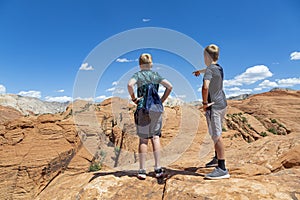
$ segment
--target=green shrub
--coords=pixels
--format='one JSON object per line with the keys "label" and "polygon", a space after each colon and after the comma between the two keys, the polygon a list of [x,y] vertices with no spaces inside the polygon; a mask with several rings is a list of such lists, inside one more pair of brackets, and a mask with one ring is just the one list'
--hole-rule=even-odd
{"label": "green shrub", "polygon": [[277,135],[277,130],[276,132],[275,128],[269,128],[268,131],[276,135]]}
{"label": "green shrub", "polygon": [[89,171],[92,172],[101,170],[102,166],[101,163],[92,163],[89,168]]}
{"label": "green shrub", "polygon": [[100,156],[103,158],[105,158],[107,153],[105,151],[101,150],[100,152]]}
{"label": "green shrub", "polygon": [[270,119],[272,123],[277,123],[276,119]]}
{"label": "green shrub", "polygon": [[247,121],[246,117],[242,117],[242,122],[244,123],[248,122]]}
{"label": "green shrub", "polygon": [[263,137],[266,137],[267,135],[267,133],[266,132],[262,132],[259,134]]}
{"label": "green shrub", "polygon": [[225,132],[228,130],[224,127],[222,127],[222,131]]}

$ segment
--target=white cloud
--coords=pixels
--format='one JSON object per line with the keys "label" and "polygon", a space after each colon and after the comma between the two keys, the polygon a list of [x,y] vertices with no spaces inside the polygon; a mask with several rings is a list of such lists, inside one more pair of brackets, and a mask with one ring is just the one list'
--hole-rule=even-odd
{"label": "white cloud", "polygon": [[230,97],[238,96],[242,94],[248,94],[252,93],[253,90],[251,89],[242,89],[238,87],[235,87],[231,88],[225,89],[226,96],[227,98]]}
{"label": "white cloud", "polygon": [[119,87],[115,87],[118,85],[118,81],[114,81],[113,83],[112,81],[112,85],[113,87],[106,89],[106,92],[113,92],[115,94],[124,94],[125,92],[124,88]]}
{"label": "white cloud", "polygon": [[28,91],[22,91],[18,93],[18,95],[30,97],[40,98],[41,96],[41,92],[39,91],[35,91],[32,90]]}
{"label": "white cloud", "polygon": [[97,97],[96,96],[95,100],[102,100],[107,98],[107,96],[103,95],[101,95]]}
{"label": "white cloud", "polygon": [[116,88],[114,87],[110,88],[109,88],[105,91],[108,92],[112,92],[116,90]]}
{"label": "white cloud", "polygon": [[262,80],[268,77],[271,77],[273,74],[270,72],[268,67],[264,65],[259,65],[248,68],[244,73],[243,73],[234,77],[234,79],[228,80],[224,80],[224,87],[239,86],[241,86],[245,84],[248,85],[252,84],[260,80]]}
{"label": "white cloud", "polygon": [[144,22],[148,22],[152,20],[148,18],[147,18],[143,18],[142,21]]}
{"label": "white cloud", "polygon": [[[240,80],[230,79],[232,80],[224,80],[223,83],[224,87],[238,86],[242,86],[242,83],[240,83]],[[198,90],[200,93],[201,89],[201,88],[199,88]]]}
{"label": "white cloud", "polygon": [[46,101],[53,102],[67,102],[72,101],[72,97],[64,96],[60,96],[56,97],[46,96],[45,99]]}
{"label": "white cloud", "polygon": [[260,91],[264,88],[260,88],[256,87],[258,88],[254,88],[254,91]]}
{"label": "white cloud", "polygon": [[119,82],[115,81],[113,83],[112,81],[112,86],[115,86],[119,84],[117,83]]}
{"label": "white cloud", "polygon": [[117,61],[115,62],[124,63],[133,62],[137,60],[133,60],[125,58],[119,58],[115,60]]}
{"label": "white cloud", "polygon": [[278,87],[278,84],[276,82],[272,82],[268,80],[264,80],[263,82],[258,85],[260,86],[258,87],[263,88]]}
{"label": "white cloud", "polygon": [[81,98],[83,97],[78,97],[74,100],[81,100],[85,101],[94,102],[94,98],[92,97],[87,97]]}
{"label": "white cloud", "polygon": [[292,87],[292,86],[300,84],[300,78],[286,78],[288,79],[283,79],[277,80],[278,85],[282,87]]}
{"label": "white cloud", "polygon": [[186,95],[182,94],[184,95],[177,95],[176,97],[180,99],[185,99],[186,97]]}
{"label": "white cloud", "polygon": [[111,96],[101,95],[97,97],[96,96],[95,100],[99,100],[102,101],[106,99],[113,97]]}
{"label": "white cloud", "polygon": [[[158,94],[161,98],[163,96],[164,92],[158,92]],[[170,96],[169,95],[169,97],[170,97]]]}
{"label": "white cloud", "polygon": [[114,90],[114,94],[124,94],[125,92],[126,91],[122,88],[117,88]]}
{"label": "white cloud", "polygon": [[56,92],[61,93],[65,92],[64,91],[62,88],[61,90],[57,90]]}
{"label": "white cloud", "polygon": [[159,93],[164,93],[166,88],[163,86],[159,86],[158,94]]}
{"label": "white cloud", "polygon": [[6,93],[6,89],[5,86],[1,85],[0,86],[0,94],[2,94]]}
{"label": "white cloud", "polygon": [[290,54],[290,59],[293,60],[300,60],[300,52],[294,52]]}
{"label": "white cloud", "polygon": [[165,105],[174,106],[178,105],[182,105],[184,102],[181,98],[173,97],[171,94],[164,103]]}
{"label": "white cloud", "polygon": [[242,90],[238,87],[232,87],[234,88],[229,88],[225,90],[227,91],[238,91]]}
{"label": "white cloud", "polygon": [[94,70],[94,68],[90,65],[88,63],[84,63],[80,65],[82,66],[78,69],[81,70],[86,70],[87,71]]}

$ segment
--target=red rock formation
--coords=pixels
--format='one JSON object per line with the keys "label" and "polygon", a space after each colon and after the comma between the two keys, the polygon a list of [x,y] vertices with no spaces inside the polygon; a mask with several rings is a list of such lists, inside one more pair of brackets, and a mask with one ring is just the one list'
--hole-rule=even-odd
{"label": "red rock formation", "polygon": [[[134,106],[125,101],[118,98],[110,99],[95,105],[80,102],[68,108],[66,112],[60,115],[44,115],[33,117],[24,117],[11,121],[7,121],[0,126],[1,150],[0,166],[1,168],[0,199],[151,199],[291,199],[300,199],[300,157],[300,127],[299,123],[300,93],[295,91],[275,91],[267,93],[254,95],[247,99],[239,101],[230,101],[223,134],[226,151],[226,163],[231,175],[230,179],[210,182],[202,177],[213,169],[203,167],[213,156],[213,145],[208,135],[204,115],[196,107],[186,105],[179,107],[165,109],[162,145],[164,149],[162,162],[166,168],[167,176],[165,180],[159,181],[153,177],[153,162],[150,152],[147,164],[149,175],[145,181],[138,180],[135,176],[138,161],[137,150],[138,139],[135,134],[135,128],[133,124],[133,116]],[[102,170],[95,172],[88,172],[89,165],[95,161],[102,162]],[[112,168],[116,163],[118,168]],[[96,115],[96,122],[92,120]]]}

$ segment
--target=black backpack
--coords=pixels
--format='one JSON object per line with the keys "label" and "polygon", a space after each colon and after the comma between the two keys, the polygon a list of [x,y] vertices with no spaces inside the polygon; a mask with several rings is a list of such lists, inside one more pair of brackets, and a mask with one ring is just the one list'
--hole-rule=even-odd
{"label": "black backpack", "polygon": [[157,117],[162,114],[164,110],[160,97],[154,84],[153,83],[149,83],[142,86],[146,90],[146,94],[147,95],[143,96],[144,101],[143,102],[143,106],[137,109],[134,114],[135,123],[138,125],[143,126],[145,126],[151,123],[151,119],[150,115],[153,116],[157,116]]}

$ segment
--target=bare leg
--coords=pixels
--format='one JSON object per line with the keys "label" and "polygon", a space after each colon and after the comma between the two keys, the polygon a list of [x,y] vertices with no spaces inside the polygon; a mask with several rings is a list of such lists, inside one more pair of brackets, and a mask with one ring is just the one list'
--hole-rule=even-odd
{"label": "bare leg", "polygon": [[146,162],[146,158],[148,146],[148,139],[146,139],[140,138],[139,149],[139,157],[140,169],[146,169],[145,162]]}
{"label": "bare leg", "polygon": [[161,152],[160,140],[159,136],[153,136],[153,138],[151,140],[153,148],[153,152],[155,161],[155,168],[157,168],[161,167],[160,162],[160,152],[161,154],[160,150]]}
{"label": "bare leg", "polygon": [[222,142],[222,138],[220,135],[220,137],[213,141],[215,141],[215,150],[217,153],[217,155],[218,159],[223,160],[225,159],[225,154],[223,140]]}

